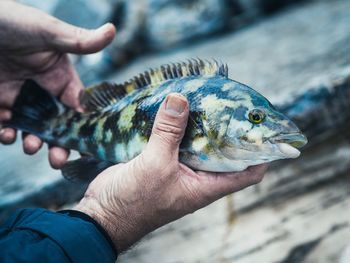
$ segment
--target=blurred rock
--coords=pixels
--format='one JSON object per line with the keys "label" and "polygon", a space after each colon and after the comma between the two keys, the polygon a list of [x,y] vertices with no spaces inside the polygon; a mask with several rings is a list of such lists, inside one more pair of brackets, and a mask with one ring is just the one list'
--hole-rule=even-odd
{"label": "blurred rock", "polygon": [[212,34],[221,30],[227,25],[228,15],[230,10],[227,8],[227,4],[225,0],[205,0],[201,1],[195,0],[186,1],[156,0],[150,0],[145,15],[146,19],[144,35],[150,48],[155,50],[168,48],[180,43],[184,44],[189,40],[199,37]]}
{"label": "blurred rock", "polygon": [[98,0],[100,1],[92,0],[60,0],[55,7],[54,11],[51,13],[55,16],[67,22],[77,26],[94,29],[100,26],[106,22],[112,13],[111,5],[108,0]]}
{"label": "blurred rock", "polygon": [[62,20],[77,26],[94,29],[98,27],[105,23],[111,15],[112,10],[111,6],[112,6],[109,0],[73,0],[53,0],[49,1],[35,0],[19,0],[19,2],[41,9],[48,13],[49,13]]}
{"label": "blurred rock", "polygon": [[84,61],[82,61],[81,72],[86,83],[90,83],[99,77],[103,77],[112,71],[114,67],[120,67],[125,65],[128,61],[137,56],[146,52],[157,52],[170,49],[176,47],[190,45],[197,41],[226,32],[238,29],[245,25],[249,24],[258,19],[289,4],[299,2],[295,1],[249,0],[250,1],[237,0],[181,0],[177,1],[163,0],[146,0],[134,1],[118,0],[114,6],[115,7],[113,15],[114,23],[118,29],[118,36],[108,49],[107,48],[100,60],[95,67],[87,66],[84,70]]}
{"label": "blurred rock", "polygon": [[349,263],[350,261],[350,245],[346,247],[341,255],[341,257],[339,263]]}

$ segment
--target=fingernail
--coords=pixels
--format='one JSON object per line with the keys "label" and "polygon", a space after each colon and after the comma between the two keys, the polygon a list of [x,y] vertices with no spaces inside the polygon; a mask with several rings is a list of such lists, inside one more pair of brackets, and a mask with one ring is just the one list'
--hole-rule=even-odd
{"label": "fingernail", "polygon": [[165,108],[167,112],[173,115],[179,115],[183,113],[187,104],[185,98],[180,95],[169,95],[167,99],[166,106]]}

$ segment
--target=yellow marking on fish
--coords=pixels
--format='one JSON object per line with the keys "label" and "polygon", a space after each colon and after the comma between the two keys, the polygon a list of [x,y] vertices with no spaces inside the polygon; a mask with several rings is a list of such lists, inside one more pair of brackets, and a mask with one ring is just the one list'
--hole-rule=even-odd
{"label": "yellow marking on fish", "polygon": [[195,138],[192,143],[192,147],[194,151],[199,152],[204,150],[208,145],[208,143],[209,143],[207,138],[205,137],[197,137],[199,138]]}
{"label": "yellow marking on fish", "polygon": [[104,133],[104,125],[107,119],[107,116],[106,116],[102,118],[96,123],[95,131],[94,132],[94,136],[97,141],[101,141],[103,137]]}
{"label": "yellow marking on fish", "polygon": [[125,88],[128,94],[129,93],[130,93],[135,90],[135,85],[132,83],[128,83]]}
{"label": "yellow marking on fish", "polygon": [[235,87],[234,83],[225,83],[222,88],[222,91],[227,91],[231,90]]}
{"label": "yellow marking on fish", "polygon": [[122,131],[126,131],[130,130],[131,127],[132,129],[132,120],[136,113],[137,104],[135,103],[130,105],[129,105],[122,110],[118,122],[118,128]]}
{"label": "yellow marking on fish", "polygon": [[184,76],[188,76],[189,74],[188,70],[186,65],[181,65],[181,69],[183,77]]}
{"label": "yellow marking on fish", "polygon": [[204,110],[209,114],[218,112],[226,107],[234,107],[237,105],[236,102],[235,102],[231,100],[218,98],[217,97],[215,94],[210,94],[202,99],[200,107]]}
{"label": "yellow marking on fish", "polygon": [[209,76],[210,75],[215,75],[215,73],[212,66],[211,65],[203,68],[204,72],[204,74]]}
{"label": "yellow marking on fish", "polygon": [[250,141],[260,145],[261,144],[262,144],[263,131],[262,133],[261,129],[254,129],[250,130],[247,134],[247,139]]}
{"label": "yellow marking on fish", "polygon": [[150,74],[151,82],[151,83],[156,84],[154,83],[159,83],[163,81],[163,75],[161,71],[162,70],[157,70],[155,71]]}
{"label": "yellow marking on fish", "polygon": [[187,92],[195,92],[201,87],[205,84],[206,80],[204,79],[195,79],[188,81],[184,86],[184,90]]}
{"label": "yellow marking on fish", "polygon": [[252,128],[252,124],[248,121],[242,121],[232,118],[230,121],[230,128],[238,130],[236,129],[243,129],[244,131],[248,131]]}
{"label": "yellow marking on fish", "polygon": [[213,63],[209,63],[211,64],[207,64],[204,68],[201,69],[203,70],[205,75],[210,76],[215,76],[218,69],[217,65]]}

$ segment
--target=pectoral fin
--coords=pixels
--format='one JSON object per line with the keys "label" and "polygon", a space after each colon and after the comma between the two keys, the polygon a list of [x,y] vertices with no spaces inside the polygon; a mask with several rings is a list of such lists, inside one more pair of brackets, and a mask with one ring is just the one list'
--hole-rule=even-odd
{"label": "pectoral fin", "polygon": [[110,166],[115,165],[111,162],[98,160],[93,157],[83,157],[73,161],[69,161],[65,164],[61,170],[63,177],[70,181],[77,182],[89,182],[93,180],[97,175]]}

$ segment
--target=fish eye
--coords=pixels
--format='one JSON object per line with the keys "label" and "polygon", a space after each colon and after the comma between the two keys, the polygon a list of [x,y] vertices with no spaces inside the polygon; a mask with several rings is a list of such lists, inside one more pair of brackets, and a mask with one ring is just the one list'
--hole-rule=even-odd
{"label": "fish eye", "polygon": [[265,118],[265,113],[261,110],[257,109],[253,109],[255,110],[250,111],[248,115],[249,121],[254,124],[259,124],[263,122]]}

